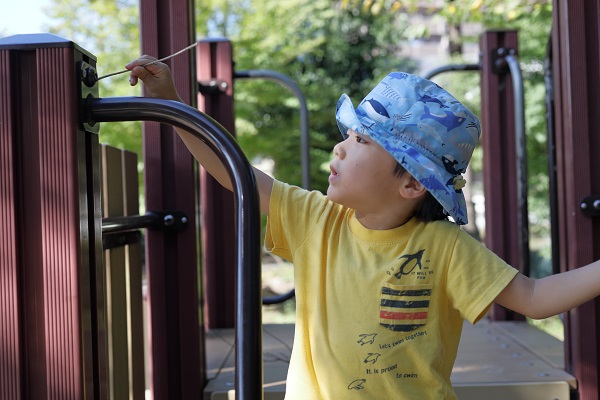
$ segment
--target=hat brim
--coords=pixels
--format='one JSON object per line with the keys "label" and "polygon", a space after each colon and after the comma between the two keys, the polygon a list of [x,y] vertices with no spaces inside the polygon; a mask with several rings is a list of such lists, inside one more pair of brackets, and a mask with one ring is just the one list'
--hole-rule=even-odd
{"label": "hat brim", "polygon": [[378,130],[378,125],[365,126],[361,121],[350,98],[344,93],[338,101],[336,109],[336,120],[342,136],[346,138],[350,130],[369,137],[382,147],[390,154],[416,179],[435,197],[445,210],[447,214],[451,216],[455,223],[463,225],[468,222],[465,199],[462,190],[455,190],[453,183],[454,176],[445,170],[443,165],[438,164],[419,152],[408,143],[403,142],[397,135],[391,135],[383,130]]}

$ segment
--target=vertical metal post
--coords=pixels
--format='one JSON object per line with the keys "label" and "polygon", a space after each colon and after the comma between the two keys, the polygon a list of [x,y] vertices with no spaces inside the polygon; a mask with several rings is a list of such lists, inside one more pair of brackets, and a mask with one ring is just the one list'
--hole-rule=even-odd
{"label": "vertical metal post", "polygon": [[[188,228],[174,236],[168,236],[156,231],[148,231],[146,239],[146,252],[150,330],[149,334],[150,350],[149,362],[152,394],[155,400],[201,399],[205,376],[204,346],[199,287],[200,267],[198,260],[198,248],[196,219],[197,211],[197,174],[193,158],[184,144],[171,127],[153,122],[145,122],[143,126],[145,185],[146,210],[159,210],[172,209],[181,211],[190,217]],[[141,43],[142,53],[161,58],[186,47],[195,40],[193,0],[140,0]],[[194,56],[192,52],[187,52],[168,60],[176,86],[183,100],[192,106],[195,102]]]}
{"label": "vertical metal post", "polygon": [[[485,242],[488,247],[507,262],[522,271],[520,247],[517,232],[519,228],[518,209],[517,168],[516,158],[514,92],[510,73],[499,73],[496,67],[496,60],[503,56],[499,49],[513,49],[516,53],[518,44],[516,31],[491,31],[482,35],[480,40],[482,73],[481,86],[482,109],[481,110],[483,161],[486,227]],[[522,319],[522,317],[495,304],[492,309],[492,318],[497,320]]]}
{"label": "vertical metal post", "polygon": [[[234,214],[234,199],[232,193],[223,188],[218,182],[201,168],[201,183],[202,229],[205,306],[205,321],[207,328],[234,328],[235,298],[235,254],[231,250],[231,243],[235,243]],[[228,130],[231,134],[235,135],[233,100],[233,72],[232,43],[227,40],[203,40],[197,46],[197,77],[199,82],[218,81],[217,89],[210,92],[197,94],[198,108],[216,120]]]}
{"label": "vertical metal post", "polygon": [[[556,143],[556,159],[558,226],[560,265],[562,271],[575,269],[600,258],[600,218],[585,216],[580,207],[582,200],[587,196],[600,194],[600,170],[597,165],[600,152],[600,136],[597,131],[600,124],[600,82],[597,75],[600,68],[600,22],[598,18],[600,7],[598,2],[561,1],[555,3],[553,10],[552,49]],[[598,400],[600,396],[600,325],[600,299],[595,299],[565,314],[565,363],[567,370],[577,377],[579,398],[583,400]]]}
{"label": "vertical metal post", "polygon": [[3,167],[0,173],[2,225],[0,275],[0,346],[3,352],[0,363],[0,399],[98,399],[106,397],[106,373],[104,327],[103,283],[98,272],[102,256],[100,202],[98,143],[97,134],[84,128],[79,119],[78,99],[82,96],[81,71],[84,65],[95,66],[95,58],[70,41],[48,34],[18,35],[0,39],[0,142],[0,162]]}

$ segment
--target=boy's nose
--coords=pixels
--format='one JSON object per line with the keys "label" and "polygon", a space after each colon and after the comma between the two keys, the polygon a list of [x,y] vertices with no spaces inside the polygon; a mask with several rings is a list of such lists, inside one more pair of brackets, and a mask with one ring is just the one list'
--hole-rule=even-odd
{"label": "boy's nose", "polygon": [[339,142],[334,146],[333,150],[334,156],[341,159],[345,153],[344,149],[343,148],[343,143],[345,142],[341,141],[343,142]]}

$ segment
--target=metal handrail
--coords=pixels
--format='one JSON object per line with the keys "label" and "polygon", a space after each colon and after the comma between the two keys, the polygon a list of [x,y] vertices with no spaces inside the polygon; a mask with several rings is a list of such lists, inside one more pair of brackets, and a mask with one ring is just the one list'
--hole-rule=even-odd
{"label": "metal handrail", "polygon": [[[263,78],[277,82],[286,87],[295,94],[299,102],[300,110],[301,149],[302,179],[302,188],[309,190],[311,186],[310,165],[309,136],[308,107],[305,97],[299,86],[294,81],[284,74],[269,70],[245,70],[235,72],[234,77],[239,79],[256,78]],[[269,297],[265,297],[262,301],[263,305],[272,305],[282,303],[294,297],[295,295],[295,287],[286,293]]]}
{"label": "metal handrail", "polygon": [[526,138],[524,103],[524,93],[522,73],[520,68],[519,61],[513,53],[510,52],[505,58],[508,65],[513,84],[514,100],[515,122],[516,157],[517,167],[517,212],[518,234],[518,240],[520,247],[521,264],[523,273],[529,274],[530,266],[529,231],[527,192],[528,188],[527,171]]}
{"label": "metal handrail", "polygon": [[146,229],[150,229],[161,230],[167,232],[179,232],[187,225],[188,217],[183,213],[179,211],[161,211],[157,212],[151,211],[143,215],[134,215],[114,217],[107,217],[102,219],[102,234],[116,234],[135,230]]}
{"label": "metal handrail", "polygon": [[481,70],[481,64],[450,64],[435,69],[422,76],[426,79],[430,79],[437,75],[445,72],[468,71],[477,71]]}
{"label": "metal handrail", "polygon": [[235,227],[237,231],[237,260],[235,336],[236,344],[235,397],[240,400],[254,400],[263,398],[262,337],[261,298],[260,225],[259,201],[256,181],[251,166],[233,137],[216,121],[194,108],[175,101],[137,97],[117,97],[115,98],[92,98],[84,100],[82,116],[86,123],[145,120],[169,124],[186,130],[207,144],[221,160],[228,173],[233,186],[236,210]]}
{"label": "metal handrail", "polygon": [[308,190],[311,185],[310,166],[308,109],[306,100],[303,93],[298,85],[291,79],[285,75],[271,70],[245,70],[234,72],[234,78],[240,79],[255,78],[262,78],[274,81],[288,88],[297,98],[299,102],[300,112],[301,148],[302,182],[302,187]]}
{"label": "metal handrail", "polygon": [[[521,71],[518,60],[514,54],[513,50],[501,49],[500,56],[497,60],[497,66],[501,71],[503,66],[507,66],[512,79],[514,96],[515,127],[515,131],[517,174],[517,215],[519,252],[521,259],[522,272],[528,274],[530,269],[529,228],[527,202],[527,190],[528,186],[527,179],[526,134],[525,125],[523,80]],[[474,71],[481,70],[482,66],[479,64],[449,64],[435,69],[424,75],[427,80],[443,72],[460,71]]]}

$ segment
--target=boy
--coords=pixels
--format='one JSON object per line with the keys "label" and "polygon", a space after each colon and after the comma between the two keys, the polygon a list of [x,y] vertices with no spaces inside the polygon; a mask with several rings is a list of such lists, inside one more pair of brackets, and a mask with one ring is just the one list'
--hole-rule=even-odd
{"label": "boy", "polygon": [[[327,196],[281,183],[255,169],[262,211],[268,215],[266,245],[268,249],[294,263],[297,309],[294,346],[288,372],[286,399],[456,399],[450,377],[459,342],[463,318],[474,323],[483,317],[493,301],[531,318],[543,318],[566,311],[600,294],[600,262],[569,272],[534,281],[520,274],[460,229],[458,225],[467,222],[464,198],[461,190],[465,182],[462,177],[480,135],[479,122],[474,115],[447,92],[432,82],[404,73],[391,73],[378,84],[356,109],[345,94],[338,103],[336,117],[345,140],[335,146]],[[125,66],[131,71],[130,83],[144,82],[149,96],[181,101],[174,87],[168,67],[161,63],[141,67],[154,58],[143,56]],[[196,159],[224,186],[232,190],[228,176],[217,157],[198,139],[185,131],[177,130]],[[449,214],[456,224],[446,220]]]}

